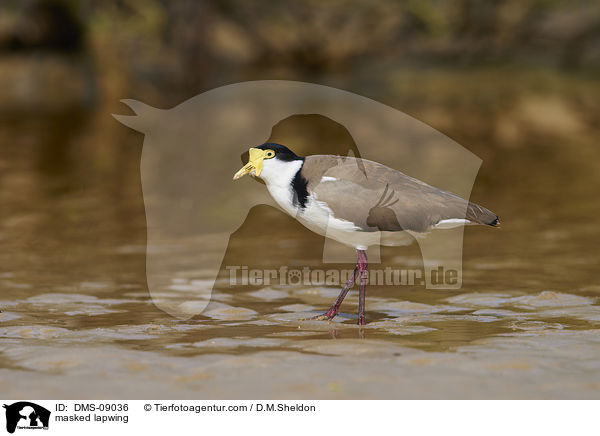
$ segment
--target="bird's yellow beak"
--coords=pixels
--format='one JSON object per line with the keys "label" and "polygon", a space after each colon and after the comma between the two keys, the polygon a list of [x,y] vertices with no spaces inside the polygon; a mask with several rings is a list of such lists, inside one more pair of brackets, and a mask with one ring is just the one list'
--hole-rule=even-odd
{"label": "bird's yellow beak", "polygon": [[263,163],[265,155],[265,151],[255,148],[249,148],[249,162],[245,165],[233,176],[233,180],[236,180],[253,171],[255,176],[259,176],[261,172],[263,167]]}

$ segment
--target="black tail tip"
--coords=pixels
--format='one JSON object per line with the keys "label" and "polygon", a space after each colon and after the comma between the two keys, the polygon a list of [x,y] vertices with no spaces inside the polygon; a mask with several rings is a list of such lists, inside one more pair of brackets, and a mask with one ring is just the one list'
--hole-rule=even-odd
{"label": "black tail tip", "polygon": [[500,221],[498,216],[496,216],[496,218],[488,224],[491,226],[495,227],[499,227],[500,223]]}

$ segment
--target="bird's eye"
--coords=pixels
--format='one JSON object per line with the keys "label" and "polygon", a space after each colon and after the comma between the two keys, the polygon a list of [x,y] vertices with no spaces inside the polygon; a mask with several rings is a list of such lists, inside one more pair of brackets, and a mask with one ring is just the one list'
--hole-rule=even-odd
{"label": "bird's eye", "polygon": [[272,150],[267,150],[265,154],[265,157],[268,158],[273,158],[275,156],[275,152]]}

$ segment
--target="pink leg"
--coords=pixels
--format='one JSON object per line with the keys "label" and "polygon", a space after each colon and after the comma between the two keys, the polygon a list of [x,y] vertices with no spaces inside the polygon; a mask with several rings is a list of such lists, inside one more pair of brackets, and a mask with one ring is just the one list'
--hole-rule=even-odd
{"label": "pink leg", "polygon": [[357,266],[360,276],[359,306],[358,307],[358,325],[366,325],[365,316],[366,288],[368,277],[368,264],[366,252],[365,250],[358,250],[358,262]]}
{"label": "pink leg", "polygon": [[368,265],[366,251],[364,250],[357,250],[358,256],[357,263],[352,275],[331,307],[326,313],[309,318],[315,320],[331,320],[339,313],[339,309],[350,288],[352,287],[356,279],[360,277],[359,305],[358,312],[358,325],[365,325],[365,308],[367,277],[367,271]]}
{"label": "pink leg", "polygon": [[356,278],[358,274],[358,265],[354,270],[351,276],[344,287],[334,303],[331,307],[326,313],[310,318],[316,320],[328,320],[332,319],[339,313],[339,309],[343,301],[349,290],[353,285]]}

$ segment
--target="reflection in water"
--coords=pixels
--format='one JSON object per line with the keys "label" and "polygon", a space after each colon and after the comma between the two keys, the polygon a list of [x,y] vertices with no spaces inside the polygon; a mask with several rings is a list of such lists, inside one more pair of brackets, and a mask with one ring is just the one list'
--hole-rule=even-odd
{"label": "reflection in water", "polygon": [[[0,380],[20,380],[19,384],[0,383],[7,397],[149,397],[164,393],[180,398],[275,397],[298,398],[427,398],[598,397],[600,338],[597,331],[600,320],[597,243],[600,229],[594,217],[600,216],[596,190],[600,180],[596,169],[600,150],[552,149],[541,155],[534,148],[519,150],[518,157],[497,155],[486,162],[487,172],[502,183],[476,182],[473,200],[484,199],[505,218],[501,233],[466,229],[463,288],[456,291],[428,291],[422,286],[371,286],[367,312],[370,323],[361,331],[355,324],[356,292],[352,290],[333,323],[301,320],[327,306],[339,292],[338,286],[254,286],[229,283],[227,265],[243,265],[262,270],[291,264],[296,268],[350,268],[346,263],[319,265],[325,240],[274,208],[264,205],[252,207],[244,224],[231,236],[209,307],[202,315],[180,321],[155,308],[145,284],[145,221],[139,179],[140,136],[117,125],[99,130],[96,120],[81,122],[82,130],[49,134],[43,121],[33,119],[20,124],[4,123],[0,126],[0,309]],[[189,269],[172,278],[168,289],[155,296],[175,305],[193,306],[208,282],[200,265],[191,264]],[[418,246],[381,249],[382,267],[420,267]],[[289,124],[283,122],[268,139],[285,142]],[[312,154],[313,139],[293,145],[303,154]]]}

